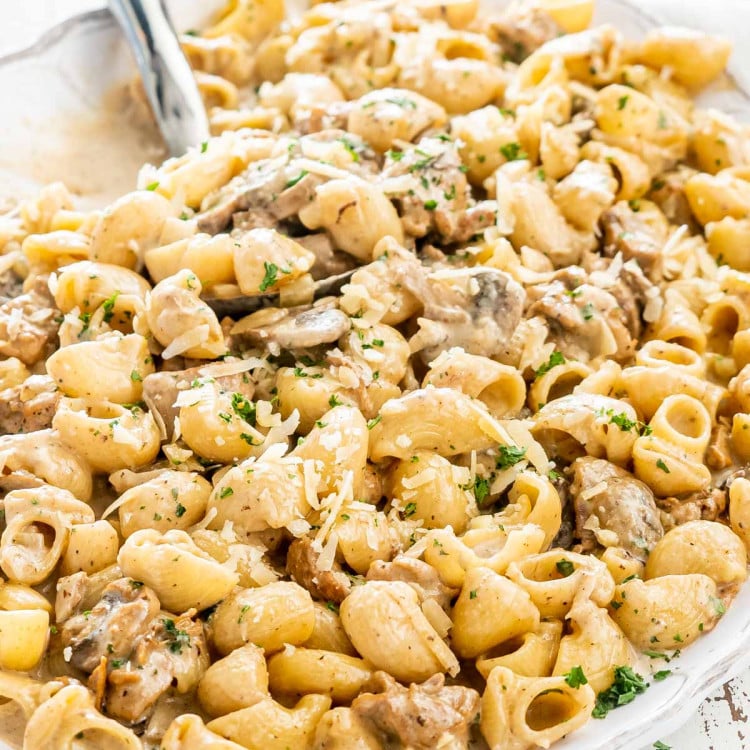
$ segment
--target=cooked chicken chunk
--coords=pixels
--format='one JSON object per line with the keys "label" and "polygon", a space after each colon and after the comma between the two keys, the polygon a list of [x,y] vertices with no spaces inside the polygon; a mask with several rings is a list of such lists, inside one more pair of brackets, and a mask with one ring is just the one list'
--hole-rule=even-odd
{"label": "cooked chicken chunk", "polygon": [[4,390],[0,392],[0,434],[8,434],[25,433],[49,428],[61,396],[51,378],[40,375],[32,375],[23,383]]}
{"label": "cooked chicken chunk", "polygon": [[156,596],[150,589],[127,578],[123,578],[108,585],[104,590],[100,601],[90,610],[74,616],[63,623],[61,630],[62,645],[71,648],[70,664],[86,672],[92,672],[99,664],[102,656],[123,660],[131,653],[137,638],[145,633],[150,622],[159,611],[159,602]]}
{"label": "cooked chicken chunk", "polygon": [[305,588],[316,598],[339,603],[347,596],[351,588],[351,581],[335,561],[332,570],[323,571],[317,566],[319,555],[313,547],[311,539],[307,536],[293,541],[290,545],[287,553],[286,568],[292,579]]}
{"label": "cooked chicken chunk", "polygon": [[458,345],[469,353],[493,357],[505,351],[512,335],[521,319],[525,296],[523,288],[508,275],[493,268],[479,266],[471,268],[441,271],[431,274],[423,281],[411,279],[409,291],[424,302],[424,312],[419,320],[420,331],[409,341],[413,351],[420,350],[422,358],[428,363],[444,351]]}
{"label": "cooked chicken chunk", "polygon": [[552,281],[532,286],[526,290],[530,304],[526,312],[527,317],[542,316],[547,320],[551,336],[560,351],[568,358],[585,362],[603,355],[622,362],[629,360],[635,351],[636,341],[628,328],[628,318],[613,294],[588,283],[582,269],[573,267],[558,273]]}
{"label": "cooked chicken chunk", "polygon": [[457,590],[450,588],[443,583],[434,568],[420,560],[404,555],[398,555],[391,562],[387,562],[378,560],[372,563],[367,573],[367,580],[402,581],[407,583],[414,588],[422,601],[430,598],[435,600],[444,609],[449,609],[451,600],[458,594]]}
{"label": "cooked chicken chunk", "polygon": [[413,750],[433,750],[449,737],[454,741],[450,748],[468,748],[470,726],[479,711],[479,695],[474,689],[458,686],[445,686],[443,674],[436,675],[421,684],[412,684],[407,690],[385,672],[376,672],[368,686],[374,692],[361,694],[352,704],[352,711],[365,725],[371,727],[386,747],[401,747]]}
{"label": "cooked chicken chunk", "polygon": [[649,487],[624,470],[605,460],[586,456],[576,460],[573,465],[574,480],[570,488],[574,498],[576,517],[576,534],[581,539],[584,550],[594,549],[597,545],[597,535],[610,532],[616,536],[611,540],[638,560],[645,561],[650,551],[664,534],[659,512],[652,492]]}
{"label": "cooked chicken chunk", "polygon": [[515,62],[520,62],[546,42],[558,37],[563,31],[552,18],[542,8],[519,4],[514,4],[503,14],[490,20],[488,34],[502,46],[505,57]]}
{"label": "cooked chicken chunk", "polygon": [[140,722],[150,714],[159,698],[173,686],[178,693],[184,694],[195,688],[208,667],[209,662],[208,649],[201,621],[192,619],[189,613],[176,618],[162,612],[150,622],[146,633],[139,639],[126,664],[111,661],[112,670],[109,675],[109,686],[106,699],[107,713],[121,720],[133,723]]}
{"label": "cooked chicken chunk", "polygon": [[27,365],[33,365],[46,357],[56,344],[60,313],[47,287],[47,277],[41,276],[36,278],[32,286],[27,292],[5,302],[0,307],[0,355],[7,357],[16,357]]}

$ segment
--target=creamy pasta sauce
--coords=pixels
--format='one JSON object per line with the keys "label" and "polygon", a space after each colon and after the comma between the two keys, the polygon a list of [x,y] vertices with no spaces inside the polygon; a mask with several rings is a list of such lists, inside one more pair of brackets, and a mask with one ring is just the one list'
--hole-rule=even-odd
{"label": "creamy pasta sauce", "polygon": [[12,747],[192,750],[481,747],[508,750],[546,747],[669,678],[671,661],[718,624],[746,577],[750,516],[750,301],[748,140],[745,127],[719,112],[698,109],[690,97],[721,75],[731,51],[723,40],[687,30],[656,30],[636,44],[611,27],[588,28],[594,6],[585,0],[545,0],[479,13],[473,0],[321,3],[290,19],[279,2],[234,0],[211,26],[180,38],[206,103],[213,136],[181,157],[141,168],[136,188],[102,210],[83,210],[60,182],[0,220],[0,456],[3,508],[0,544],[0,737]]}

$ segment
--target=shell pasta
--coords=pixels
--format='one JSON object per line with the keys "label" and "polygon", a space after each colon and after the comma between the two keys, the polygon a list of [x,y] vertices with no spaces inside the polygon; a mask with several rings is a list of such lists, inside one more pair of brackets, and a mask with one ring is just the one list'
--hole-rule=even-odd
{"label": "shell pasta", "polygon": [[206,28],[179,38],[205,103],[212,136],[180,157],[142,167],[132,192],[97,210],[77,211],[74,196],[60,183],[0,216],[0,738],[24,750],[388,750],[530,750],[547,747],[647,690],[648,659],[669,661],[716,626],[747,579],[750,539],[750,131],[731,116],[698,106],[693,95],[722,75],[732,50],[721,38],[682,29],[657,29],[635,42],[610,25],[590,28],[595,0],[532,0],[481,11],[477,0],[350,0],[316,3],[294,15],[278,0],[232,0]]}

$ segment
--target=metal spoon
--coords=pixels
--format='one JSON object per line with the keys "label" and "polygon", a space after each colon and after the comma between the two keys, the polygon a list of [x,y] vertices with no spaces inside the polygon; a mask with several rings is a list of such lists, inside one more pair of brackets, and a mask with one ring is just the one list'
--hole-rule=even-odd
{"label": "metal spoon", "polygon": [[[220,317],[227,316],[235,317],[245,315],[263,308],[281,306],[279,294],[263,294],[261,295],[241,295],[227,298],[203,296],[202,298]],[[329,295],[338,293],[344,285],[349,282],[356,269],[353,269],[340,274],[316,281],[314,285],[314,299],[316,300]]]}
{"label": "metal spoon", "polygon": [[121,27],[132,50],[143,81],[144,88],[166,145],[172,157],[184,154],[188,147],[197,145],[209,138],[209,126],[202,100],[190,67],[182,51],[162,0],[109,0],[110,9]]}

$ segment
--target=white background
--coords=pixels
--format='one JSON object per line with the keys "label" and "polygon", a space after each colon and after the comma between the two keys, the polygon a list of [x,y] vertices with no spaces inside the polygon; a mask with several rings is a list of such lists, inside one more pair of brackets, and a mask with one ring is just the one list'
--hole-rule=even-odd
{"label": "white background", "polygon": [[[748,750],[750,746],[750,669],[706,699],[689,723],[674,735],[662,737],[662,741],[676,750]],[[49,27],[74,13],[99,7],[103,4],[102,0],[0,0],[0,54],[27,46]],[[736,58],[740,56],[748,60],[747,71],[750,77],[750,28],[736,28],[734,9],[742,6],[745,10],[743,16],[747,17],[746,8],[749,0],[633,0],[634,4],[639,1],[651,14],[672,23],[678,23],[733,36],[736,42]],[[639,700],[649,700],[647,695]]]}

